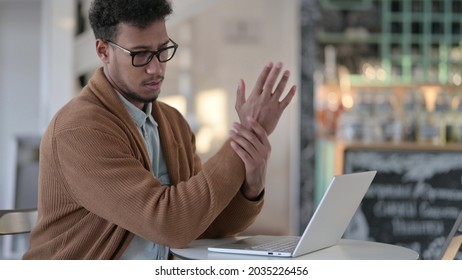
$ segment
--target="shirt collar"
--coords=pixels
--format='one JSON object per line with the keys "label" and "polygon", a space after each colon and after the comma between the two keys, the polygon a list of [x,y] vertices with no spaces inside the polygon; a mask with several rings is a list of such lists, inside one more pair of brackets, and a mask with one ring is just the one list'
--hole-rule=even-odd
{"label": "shirt collar", "polygon": [[153,124],[157,126],[157,124],[152,116],[152,103],[147,103],[143,110],[141,110],[130,102],[121,94],[117,91],[116,91],[119,97],[128,111],[137,126],[140,128],[145,124],[147,119],[149,119]]}

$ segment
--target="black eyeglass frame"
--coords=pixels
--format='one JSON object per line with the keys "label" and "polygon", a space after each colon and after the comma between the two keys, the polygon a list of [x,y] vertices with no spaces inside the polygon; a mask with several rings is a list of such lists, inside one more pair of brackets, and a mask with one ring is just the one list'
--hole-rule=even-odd
{"label": "black eyeglass frame", "polygon": [[[115,43],[110,40],[105,40],[106,42],[112,46],[116,47],[123,51],[132,57],[132,65],[135,67],[142,67],[150,63],[151,62],[153,57],[156,56],[159,62],[161,63],[165,63],[170,60],[172,59],[175,54],[178,47],[178,44],[173,41],[173,40],[169,38],[169,42],[173,43],[173,45],[162,48],[156,51],[131,51]],[[140,54],[141,53],[150,53],[150,54],[146,62],[142,64],[136,65],[135,66],[134,60],[136,55]],[[160,59],[160,53],[169,49],[173,49],[173,52],[169,58],[165,60]]]}

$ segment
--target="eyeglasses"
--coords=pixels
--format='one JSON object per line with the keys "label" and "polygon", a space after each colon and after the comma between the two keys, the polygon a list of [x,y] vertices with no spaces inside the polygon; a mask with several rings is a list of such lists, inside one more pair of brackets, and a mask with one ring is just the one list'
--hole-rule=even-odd
{"label": "eyeglasses", "polygon": [[173,40],[169,39],[169,40],[173,45],[162,48],[156,51],[131,51],[124,48],[109,40],[105,40],[109,44],[120,49],[132,57],[132,65],[135,67],[141,67],[146,65],[150,63],[155,55],[160,63],[164,63],[172,59],[178,47],[178,45]]}

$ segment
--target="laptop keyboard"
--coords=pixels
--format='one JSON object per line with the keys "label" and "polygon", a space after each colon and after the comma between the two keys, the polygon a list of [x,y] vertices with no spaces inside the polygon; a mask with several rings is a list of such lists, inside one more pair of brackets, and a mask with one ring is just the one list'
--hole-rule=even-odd
{"label": "laptop keyboard", "polygon": [[273,252],[293,252],[296,246],[299,241],[300,237],[293,236],[295,237],[290,237],[284,238],[266,243],[265,243],[250,247],[252,249],[257,250],[261,250]]}

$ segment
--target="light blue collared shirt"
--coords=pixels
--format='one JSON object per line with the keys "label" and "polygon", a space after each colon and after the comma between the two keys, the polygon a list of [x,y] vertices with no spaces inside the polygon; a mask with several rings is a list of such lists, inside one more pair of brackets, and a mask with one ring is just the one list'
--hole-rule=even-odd
{"label": "light blue collared shirt", "polygon": [[[167,168],[160,145],[160,142],[157,123],[152,116],[152,103],[146,104],[144,111],[139,109],[122,96],[119,92],[119,96],[131,116],[144,140],[147,149],[150,157],[154,176],[158,178],[163,185],[170,185],[170,180]],[[168,247],[151,242],[135,235],[133,239],[120,259],[126,260],[157,259],[168,259],[169,249]]]}

